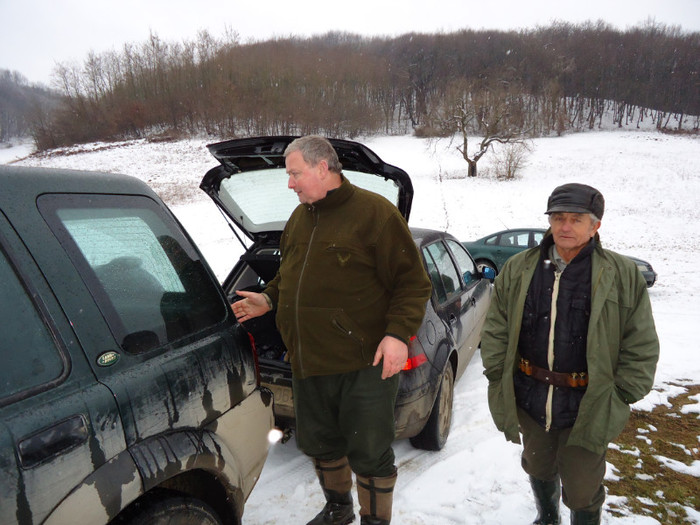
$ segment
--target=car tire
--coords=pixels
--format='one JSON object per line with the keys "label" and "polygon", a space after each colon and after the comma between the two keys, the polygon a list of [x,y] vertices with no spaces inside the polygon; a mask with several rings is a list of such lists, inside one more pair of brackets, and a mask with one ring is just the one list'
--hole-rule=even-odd
{"label": "car tire", "polygon": [[483,272],[484,268],[488,267],[493,269],[496,275],[498,274],[498,270],[495,265],[491,261],[484,259],[480,259],[475,261],[477,268],[480,273]]}
{"label": "car tire", "polygon": [[113,523],[127,523],[131,525],[223,525],[223,521],[212,507],[203,501],[195,498],[174,493],[162,493],[149,497],[148,495],[140,501],[135,502],[121,515]]}
{"label": "car tire", "polygon": [[454,387],[454,370],[448,361],[442,376],[439,389],[430,415],[424,427],[419,434],[409,439],[412,445],[416,448],[424,450],[441,450],[444,446],[449,434],[452,420]]}

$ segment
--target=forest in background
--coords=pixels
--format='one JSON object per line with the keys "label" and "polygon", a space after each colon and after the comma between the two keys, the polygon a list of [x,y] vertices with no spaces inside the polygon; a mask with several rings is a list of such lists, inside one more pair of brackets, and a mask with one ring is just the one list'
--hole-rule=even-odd
{"label": "forest in background", "polygon": [[39,150],[80,143],[152,136],[180,136],[200,134],[229,138],[259,135],[316,133],[349,139],[360,135],[415,133],[422,136],[447,136],[461,131],[484,135],[495,132],[539,136],[596,128],[607,113],[620,126],[637,126],[651,122],[660,130],[698,133],[700,124],[700,34],[649,22],[622,32],[600,21],[582,24],[556,23],[546,27],[517,31],[466,30],[433,34],[410,33],[395,37],[368,37],[336,32],[309,38],[288,37],[242,44],[235,32],[218,39],[203,30],[194,41],[166,42],[154,34],[143,43],[127,43],[118,51],[88,55],[81,64],[59,64],[53,72],[52,89],[29,85],[18,72],[0,71],[0,142],[22,134],[32,136]]}

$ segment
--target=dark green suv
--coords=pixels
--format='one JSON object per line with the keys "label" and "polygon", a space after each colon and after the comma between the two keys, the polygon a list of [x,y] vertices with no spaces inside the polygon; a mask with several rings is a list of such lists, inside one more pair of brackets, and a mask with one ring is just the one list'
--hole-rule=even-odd
{"label": "dark green suv", "polygon": [[268,451],[267,435],[273,424],[271,393],[260,386],[256,359],[213,274],[183,228],[153,191],[135,178],[107,174],[0,166],[0,384],[0,523],[161,523],[176,515],[180,523],[240,523],[245,501],[259,476]]}

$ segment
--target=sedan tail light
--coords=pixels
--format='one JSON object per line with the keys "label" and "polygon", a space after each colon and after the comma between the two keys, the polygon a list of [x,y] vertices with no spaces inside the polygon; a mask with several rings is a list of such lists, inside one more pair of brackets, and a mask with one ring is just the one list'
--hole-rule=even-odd
{"label": "sedan tail light", "polygon": [[402,369],[402,371],[406,371],[411,370],[417,368],[423,364],[427,362],[427,358],[425,354],[422,350],[422,347],[418,341],[416,336],[412,336],[409,343],[409,356],[407,360]]}

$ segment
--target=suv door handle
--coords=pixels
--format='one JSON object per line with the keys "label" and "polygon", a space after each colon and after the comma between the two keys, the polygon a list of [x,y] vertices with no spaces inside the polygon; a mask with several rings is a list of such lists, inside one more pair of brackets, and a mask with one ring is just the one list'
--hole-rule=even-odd
{"label": "suv door handle", "polygon": [[32,435],[21,440],[18,445],[20,460],[24,468],[30,468],[46,460],[51,457],[67,451],[87,440],[88,430],[84,417],[79,414],[63,420]]}

